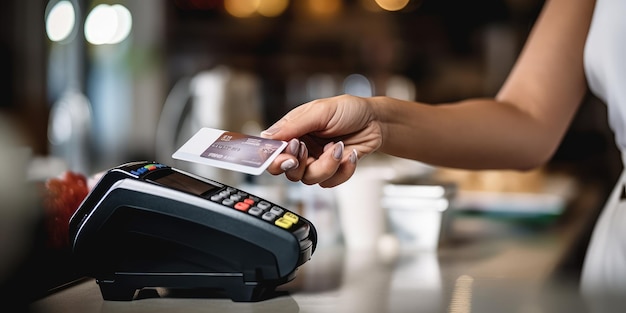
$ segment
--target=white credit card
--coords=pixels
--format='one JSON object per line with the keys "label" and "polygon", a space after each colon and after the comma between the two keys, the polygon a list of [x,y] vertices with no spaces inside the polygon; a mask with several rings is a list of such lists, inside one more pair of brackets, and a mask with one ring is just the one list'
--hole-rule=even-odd
{"label": "white credit card", "polygon": [[173,158],[181,160],[203,164],[211,166],[245,173],[255,175],[260,175],[282,151],[286,146],[288,142],[269,139],[233,132],[209,128],[202,128],[194,135],[172,155]]}

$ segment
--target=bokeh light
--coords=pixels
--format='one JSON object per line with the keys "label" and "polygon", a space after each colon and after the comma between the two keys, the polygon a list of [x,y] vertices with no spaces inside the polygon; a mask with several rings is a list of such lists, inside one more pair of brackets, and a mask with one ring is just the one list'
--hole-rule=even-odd
{"label": "bokeh light", "polygon": [[356,96],[363,97],[369,97],[373,96],[373,86],[368,78],[360,74],[351,74],[345,78],[343,83],[344,93]]}
{"label": "bokeh light", "polygon": [[225,10],[230,14],[235,17],[242,18],[249,17],[256,13],[256,12],[259,7],[261,0],[224,0],[224,6]]}
{"label": "bokeh light", "polygon": [[56,3],[50,10],[46,18],[46,32],[48,37],[51,41],[58,42],[62,41],[68,38],[72,32],[75,26],[76,14],[73,6],[70,1],[63,0]]}
{"label": "bokeh light", "polygon": [[100,4],[93,8],[87,17],[85,23],[85,36],[88,42],[95,45],[105,44],[116,34],[117,14],[110,5]]}
{"label": "bokeh light", "polygon": [[281,15],[287,8],[289,4],[289,0],[261,0],[257,10],[259,14],[265,17],[275,17]]}
{"label": "bokeh light", "polygon": [[386,90],[386,96],[398,99],[412,101],[416,100],[416,88],[413,82],[409,78],[399,75],[395,75],[390,77],[387,83]]}
{"label": "bokeh light", "polygon": [[87,17],[85,23],[85,36],[88,42],[95,45],[110,44],[114,44],[124,41],[129,35],[132,28],[132,16],[129,10],[122,5],[117,4],[115,5],[100,4],[93,8]]}
{"label": "bokeh light", "polygon": [[389,11],[397,11],[401,10],[406,7],[410,0],[375,0],[378,5],[383,9]]}
{"label": "bokeh light", "polygon": [[114,44],[119,43],[126,39],[129,35],[131,31],[132,27],[132,16],[129,10],[122,5],[116,4],[111,6],[114,11],[115,11],[117,15],[118,21],[115,34],[109,39],[108,44]]}

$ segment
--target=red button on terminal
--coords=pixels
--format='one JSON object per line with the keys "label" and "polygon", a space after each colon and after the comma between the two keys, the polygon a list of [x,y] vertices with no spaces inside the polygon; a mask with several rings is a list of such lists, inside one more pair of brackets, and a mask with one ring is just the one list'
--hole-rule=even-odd
{"label": "red button on terminal", "polygon": [[250,205],[246,203],[242,202],[237,202],[234,207],[236,209],[242,211],[247,211],[250,207]]}

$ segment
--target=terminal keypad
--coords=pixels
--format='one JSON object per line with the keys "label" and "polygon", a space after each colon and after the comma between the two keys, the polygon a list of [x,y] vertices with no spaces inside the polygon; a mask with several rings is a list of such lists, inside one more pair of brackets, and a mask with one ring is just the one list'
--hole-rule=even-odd
{"label": "terminal keypad", "polygon": [[229,186],[218,192],[209,196],[210,200],[225,206],[229,207],[256,217],[283,229],[293,231],[302,223],[298,215],[281,207],[237,189]]}

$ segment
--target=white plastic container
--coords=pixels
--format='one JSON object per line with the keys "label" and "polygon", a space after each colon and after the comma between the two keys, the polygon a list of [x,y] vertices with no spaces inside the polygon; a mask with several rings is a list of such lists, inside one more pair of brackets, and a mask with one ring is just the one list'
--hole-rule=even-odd
{"label": "white plastic container", "polygon": [[386,211],[390,233],[398,239],[400,249],[404,251],[436,251],[447,227],[449,211],[455,192],[454,185],[437,184],[390,184],[383,186],[381,205]]}

